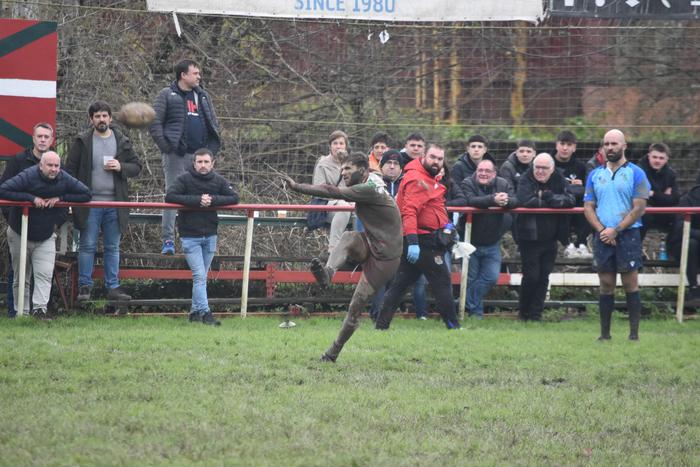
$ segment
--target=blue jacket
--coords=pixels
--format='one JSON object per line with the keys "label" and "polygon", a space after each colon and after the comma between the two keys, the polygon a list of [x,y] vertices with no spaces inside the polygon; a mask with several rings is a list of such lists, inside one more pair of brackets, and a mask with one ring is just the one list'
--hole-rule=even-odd
{"label": "blue jacket", "polygon": [[[21,172],[0,185],[0,198],[5,200],[33,202],[36,197],[47,199],[56,197],[65,202],[88,202],[92,198],[89,188],[63,170],[52,180],[48,179],[41,174],[38,164]],[[29,208],[28,240],[38,242],[43,241],[51,237],[56,227],[61,225],[65,222],[67,215],[67,208],[51,208],[45,209]],[[10,212],[8,223],[16,233],[21,234],[21,227],[22,207],[13,207]]]}

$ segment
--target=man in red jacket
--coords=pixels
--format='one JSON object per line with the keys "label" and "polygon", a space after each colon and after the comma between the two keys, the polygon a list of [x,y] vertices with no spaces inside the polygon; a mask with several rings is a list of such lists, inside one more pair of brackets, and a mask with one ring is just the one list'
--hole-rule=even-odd
{"label": "man in red jacket", "polygon": [[437,178],[444,164],[444,149],[436,144],[430,144],[425,155],[408,163],[404,169],[405,174],[397,196],[397,204],[401,214],[404,238],[404,249],[399,269],[384,299],[380,314],[376,323],[376,329],[388,329],[395,310],[406,288],[413,284],[424,273],[436,298],[438,309],[448,329],[461,327],[455,312],[449,271],[444,261],[445,252],[451,245],[453,226],[449,225],[449,218],[445,207],[446,187]]}

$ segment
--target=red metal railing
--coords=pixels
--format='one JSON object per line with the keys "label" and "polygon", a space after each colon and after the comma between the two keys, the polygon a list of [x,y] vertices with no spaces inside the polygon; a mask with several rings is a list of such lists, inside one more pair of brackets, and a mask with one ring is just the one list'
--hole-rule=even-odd
{"label": "red metal railing", "polygon": [[[247,219],[244,259],[244,267],[242,278],[241,316],[245,317],[247,313],[249,281],[251,277],[250,269],[254,223],[254,212],[259,211],[288,211],[297,212],[320,211],[354,211],[354,205],[340,206],[314,205],[254,204],[238,204],[205,209],[209,210],[245,211]],[[683,322],[683,314],[686,268],[688,257],[688,245],[690,230],[690,220],[692,215],[700,214],[700,208],[684,207],[672,208],[647,208],[646,212],[650,214],[683,214],[684,222],[676,308],[676,317],[679,322]],[[26,274],[26,256],[28,213],[33,204],[28,202],[16,202],[0,200],[0,206],[19,206],[23,208],[20,256],[19,284],[18,303],[18,313],[22,315],[24,304],[24,281]],[[474,214],[481,212],[511,212],[520,213],[563,214],[583,213],[584,208],[552,209],[519,208],[508,210],[494,208],[485,210],[468,207],[447,208],[451,212],[457,212],[466,214],[467,225],[464,242],[470,241],[472,219]],[[58,202],[55,207],[69,207],[74,206],[143,209],[184,209],[179,204],[151,202],[146,203],[136,202],[105,202],[71,203]],[[460,286],[459,308],[460,316],[464,315],[467,281],[468,259],[463,257]]]}

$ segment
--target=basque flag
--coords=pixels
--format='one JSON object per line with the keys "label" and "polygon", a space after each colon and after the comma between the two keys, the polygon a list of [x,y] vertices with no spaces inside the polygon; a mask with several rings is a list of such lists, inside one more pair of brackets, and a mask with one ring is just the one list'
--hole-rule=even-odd
{"label": "basque flag", "polygon": [[32,129],[37,122],[50,122],[55,129],[56,109],[57,34],[57,23],[30,20],[0,19],[0,156],[11,156],[32,145]]}

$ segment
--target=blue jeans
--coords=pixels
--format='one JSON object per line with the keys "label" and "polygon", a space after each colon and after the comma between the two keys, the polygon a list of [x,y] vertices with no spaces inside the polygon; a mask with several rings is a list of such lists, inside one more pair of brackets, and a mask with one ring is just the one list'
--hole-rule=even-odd
{"label": "blue jeans", "polygon": [[497,282],[499,276],[501,264],[501,255],[499,243],[489,246],[480,246],[469,256],[468,273],[468,283],[466,295],[466,304],[470,315],[475,315],[479,317],[483,317],[483,298]]}
{"label": "blue jeans", "polygon": [[193,281],[192,290],[192,300],[191,313],[203,315],[210,311],[208,301],[207,288],[207,276],[216,250],[217,240],[217,235],[202,237],[181,237],[182,246],[188,265],[192,272]]}
{"label": "blue jeans", "polygon": [[78,260],[79,272],[79,286],[93,287],[92,277],[94,266],[94,260],[100,229],[103,233],[103,245],[104,249],[103,258],[105,287],[112,289],[119,287],[119,267],[120,251],[119,247],[121,234],[118,220],[117,209],[113,208],[91,208],[89,214],[85,228],[80,231],[80,240]]}

